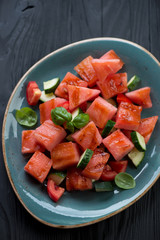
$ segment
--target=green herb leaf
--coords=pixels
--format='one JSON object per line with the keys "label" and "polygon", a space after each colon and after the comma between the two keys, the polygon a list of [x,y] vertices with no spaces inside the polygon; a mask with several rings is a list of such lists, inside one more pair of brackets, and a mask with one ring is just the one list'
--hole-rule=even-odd
{"label": "green herb leaf", "polygon": [[73,121],[72,121],[75,127],[79,129],[85,126],[89,121],[89,115],[84,113],[80,113],[79,115],[75,117]]}
{"label": "green herb leaf", "polygon": [[72,133],[74,133],[74,129],[75,130],[73,122],[67,122],[67,125],[66,126],[68,130]]}
{"label": "green herb leaf", "polygon": [[21,109],[16,111],[16,112],[15,116],[17,121],[20,125],[30,127],[34,126],[37,122],[37,115],[35,111],[28,107],[25,107]]}
{"label": "green herb leaf", "polygon": [[70,114],[65,108],[61,107],[56,107],[56,108],[51,110],[51,114],[52,120],[56,125],[61,125],[65,122],[70,122],[72,118],[71,112]]}
{"label": "green herb leaf", "polygon": [[123,189],[130,189],[135,187],[136,185],[136,183],[133,177],[129,174],[124,172],[121,172],[117,174],[115,178],[115,184],[119,187]]}

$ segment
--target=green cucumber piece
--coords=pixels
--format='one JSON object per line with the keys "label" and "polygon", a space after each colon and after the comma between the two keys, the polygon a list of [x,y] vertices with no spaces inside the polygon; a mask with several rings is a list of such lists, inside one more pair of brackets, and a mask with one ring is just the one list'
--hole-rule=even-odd
{"label": "green cucumber piece", "polygon": [[84,150],[86,151],[81,155],[79,162],[78,161],[77,168],[85,169],[84,168],[86,167],[90,160],[93,154],[93,151],[89,149]]}
{"label": "green cucumber piece", "polygon": [[52,179],[55,183],[56,185],[60,185],[65,178],[66,177],[66,173],[59,171],[52,173],[49,174],[48,179]]}
{"label": "green cucumber piece", "polygon": [[114,190],[113,186],[111,182],[95,182],[94,186],[95,184],[95,188],[96,192],[99,192],[112,191]]}
{"label": "green cucumber piece", "polygon": [[79,108],[78,108],[76,109],[72,112],[72,121],[73,121],[75,117],[76,117],[80,114],[84,112]]}
{"label": "green cucumber piece", "polygon": [[42,91],[42,93],[40,99],[42,102],[46,102],[52,99],[56,98],[56,97],[53,93],[45,94],[45,91]]}
{"label": "green cucumber piece", "polygon": [[140,78],[138,76],[134,75],[129,81],[127,84],[127,86],[129,90],[130,91],[134,90],[137,86],[140,81]]}
{"label": "green cucumber piece", "polygon": [[141,134],[135,131],[133,131],[132,133],[131,131],[131,136],[133,144],[134,144],[138,151],[139,150],[141,152],[146,151],[146,146],[144,138]]}
{"label": "green cucumber piece", "polygon": [[141,163],[144,158],[145,154],[145,152],[141,152],[139,151],[135,148],[131,149],[133,150],[128,154],[128,156],[131,160],[135,167],[138,167],[140,163]]}
{"label": "green cucumber piece", "polygon": [[59,78],[55,78],[46,82],[43,82],[43,84],[44,90],[46,94],[54,92],[58,86],[60,82],[60,79]]}
{"label": "green cucumber piece", "polygon": [[108,135],[112,130],[114,128],[115,122],[111,120],[108,120],[106,125],[103,130],[101,136],[104,138],[108,136]]}

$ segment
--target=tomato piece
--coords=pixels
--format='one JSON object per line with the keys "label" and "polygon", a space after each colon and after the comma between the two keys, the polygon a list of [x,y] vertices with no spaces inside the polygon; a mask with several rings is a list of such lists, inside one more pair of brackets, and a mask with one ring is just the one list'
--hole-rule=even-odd
{"label": "tomato piece", "polygon": [[43,183],[43,182],[47,176],[51,168],[52,164],[52,160],[50,159],[42,153],[40,151],[36,151],[27,163],[24,168],[24,170],[40,182]]}
{"label": "tomato piece", "polygon": [[56,107],[62,107],[66,109],[66,110],[70,112],[69,107],[69,101],[67,101],[65,102],[60,104]]}
{"label": "tomato piece", "polygon": [[127,98],[124,94],[120,93],[118,94],[117,95],[117,103],[120,104],[121,102],[125,102],[132,103],[132,102],[128,97]]}
{"label": "tomato piece", "polygon": [[131,132],[133,131],[129,130],[122,129],[122,133],[123,132],[126,137],[127,135],[127,138],[131,141],[132,141],[131,134]]}
{"label": "tomato piece", "polygon": [[144,118],[146,119],[141,119],[141,122],[137,131],[144,137],[145,143],[148,143],[149,140],[155,127],[156,123],[158,119],[158,116],[152,116],[154,117]]}
{"label": "tomato piece", "polygon": [[103,151],[102,149],[98,148],[97,149],[96,148],[92,157],[87,165],[83,171],[82,170],[82,175],[84,175],[86,177],[97,180],[99,179],[103,171],[103,169],[108,160],[110,156],[110,154]]}
{"label": "tomato piece", "polygon": [[92,60],[94,59],[90,56],[89,56],[82,61],[76,66],[74,68],[76,72],[80,75],[83,80],[87,82],[89,87],[91,87],[95,85],[97,80],[97,76],[95,71],[92,65]]}
{"label": "tomato piece", "polygon": [[119,129],[114,132],[110,134],[110,135],[103,139],[103,143],[110,153],[112,154],[116,161],[118,161],[120,160],[132,150],[134,146],[132,142],[131,142]]}
{"label": "tomato piece", "polygon": [[60,199],[63,194],[65,190],[65,189],[61,187],[56,185],[54,181],[52,179],[48,179],[47,186],[47,191],[50,198],[55,202],[56,202]]}
{"label": "tomato piece", "polygon": [[66,143],[61,143],[56,146],[51,152],[51,157],[53,161],[53,168],[57,170],[63,170],[67,169],[67,168],[78,164],[80,157],[80,155],[78,147],[76,143],[68,142],[64,142]]}
{"label": "tomato piece", "polygon": [[114,161],[110,161],[109,164],[112,169],[113,170],[117,172],[117,173],[121,172],[125,172],[127,168],[128,162],[127,160],[123,160],[123,161],[116,162]]}
{"label": "tomato piece", "polygon": [[115,73],[117,74],[112,74],[107,77],[104,81],[98,81],[97,84],[102,93],[102,95],[106,100],[115,96],[119,93],[124,93],[128,91],[127,84],[127,73]]}
{"label": "tomato piece", "polygon": [[117,174],[117,172],[113,170],[112,169],[108,164],[106,165],[105,165],[102,173],[100,177],[100,180],[105,181],[113,181],[115,177]]}
{"label": "tomato piece", "polygon": [[27,86],[26,92],[26,96],[28,104],[31,105],[36,105],[38,102],[40,98],[41,94],[41,92],[36,82],[34,81],[30,81]]}
{"label": "tomato piece", "polygon": [[82,170],[75,167],[71,167],[73,168],[68,169],[66,179],[66,187],[67,191],[78,190],[82,191],[87,190],[93,189],[92,188],[92,181],[91,179],[86,177],[82,175]]}
{"label": "tomato piece", "polygon": [[78,107],[84,112],[86,112],[87,108],[87,102],[83,102],[85,103],[83,103]]}
{"label": "tomato piece", "polygon": [[38,143],[34,135],[35,131],[33,130],[26,130],[22,131],[22,144],[21,151],[23,154],[32,153],[36,152],[38,150],[42,152],[46,151],[45,150],[45,148]]}
{"label": "tomato piece", "polygon": [[116,117],[116,121],[115,128],[117,128],[129,130],[137,131],[138,128],[141,120],[141,114],[142,108],[141,106],[137,106],[131,103],[125,102],[121,102],[118,108],[118,109]]}
{"label": "tomato piece", "polygon": [[82,80],[76,76],[69,72],[65,75],[65,77],[64,78],[57,88],[55,92],[56,95],[63,98],[68,99],[69,99],[68,94],[68,90],[67,85],[71,85],[76,86],[86,87],[88,86],[87,82],[86,82]]}

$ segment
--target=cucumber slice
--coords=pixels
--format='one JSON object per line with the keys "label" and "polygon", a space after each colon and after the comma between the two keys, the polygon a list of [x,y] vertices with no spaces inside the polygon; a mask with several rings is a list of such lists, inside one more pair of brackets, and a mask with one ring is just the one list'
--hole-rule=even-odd
{"label": "cucumber slice", "polygon": [[146,146],[144,138],[142,135],[135,131],[133,131],[132,133],[131,131],[131,136],[133,144],[134,144],[138,151],[139,150],[141,152],[146,151]]}
{"label": "cucumber slice", "polygon": [[60,79],[59,78],[55,78],[46,82],[43,82],[43,84],[44,90],[46,94],[54,92],[58,86],[60,82]]}
{"label": "cucumber slice", "polygon": [[116,107],[117,107],[117,104],[115,100],[111,98],[106,100],[106,101],[112,105]]}
{"label": "cucumber slice", "polygon": [[42,93],[40,99],[42,102],[45,102],[50,100],[56,98],[56,97],[53,93],[45,94],[45,91],[42,91]]}
{"label": "cucumber slice", "polygon": [[140,78],[138,76],[134,75],[129,81],[127,84],[128,89],[131,91],[135,89],[140,81]]}
{"label": "cucumber slice", "polygon": [[48,179],[52,179],[55,183],[56,185],[60,185],[65,178],[66,177],[66,173],[59,171],[52,173],[49,174]]}
{"label": "cucumber slice", "polygon": [[108,136],[108,135],[112,130],[114,128],[115,122],[111,120],[108,120],[106,125],[103,130],[101,136],[104,138]]}
{"label": "cucumber slice", "polygon": [[80,113],[84,113],[83,112],[80,108],[75,109],[72,113],[72,121],[73,121],[75,117],[79,115]]}
{"label": "cucumber slice", "polygon": [[111,182],[95,182],[95,188],[96,192],[99,192],[112,191],[114,190],[113,186]]}
{"label": "cucumber slice", "polygon": [[78,161],[77,168],[85,169],[84,168],[86,167],[90,160],[93,154],[93,151],[89,149],[84,150],[86,151],[81,155],[79,162]]}
{"label": "cucumber slice", "polygon": [[131,160],[136,168],[137,167],[139,166],[139,165],[142,161],[145,155],[145,152],[141,152],[139,151],[135,148],[133,148],[133,149],[128,155],[128,156]]}

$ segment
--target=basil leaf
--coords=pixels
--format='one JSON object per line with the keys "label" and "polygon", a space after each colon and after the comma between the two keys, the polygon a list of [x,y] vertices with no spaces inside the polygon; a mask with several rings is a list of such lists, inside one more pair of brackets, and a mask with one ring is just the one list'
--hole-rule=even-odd
{"label": "basil leaf", "polygon": [[61,125],[65,122],[67,121],[67,122],[71,121],[72,117],[71,113],[68,112],[65,108],[61,107],[56,107],[56,108],[51,110],[51,114],[52,120],[56,125]]}
{"label": "basil leaf", "polygon": [[136,183],[133,177],[129,174],[124,172],[121,172],[117,174],[115,178],[115,184],[119,187],[123,189],[130,189],[135,187],[136,185]]}
{"label": "basil leaf", "polygon": [[75,130],[73,122],[67,122],[67,126],[66,124],[68,130],[72,133],[74,133],[74,129]]}
{"label": "basil leaf", "polygon": [[75,127],[79,129],[85,126],[89,121],[89,115],[84,113],[81,113],[75,117],[73,121],[72,121]]}
{"label": "basil leaf", "polygon": [[25,107],[19,110],[16,110],[16,112],[15,116],[17,121],[20,125],[30,127],[34,126],[37,122],[37,115],[35,111],[28,107]]}

